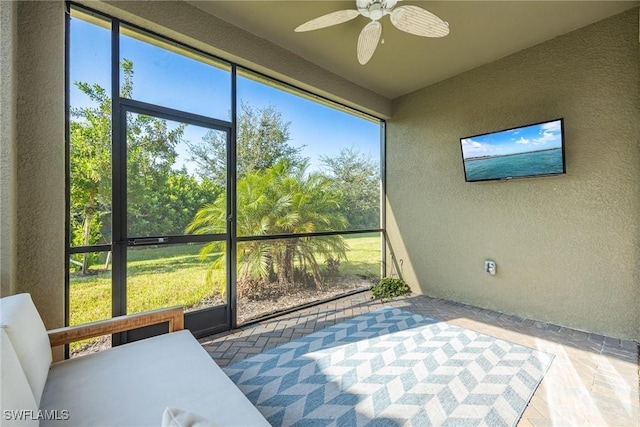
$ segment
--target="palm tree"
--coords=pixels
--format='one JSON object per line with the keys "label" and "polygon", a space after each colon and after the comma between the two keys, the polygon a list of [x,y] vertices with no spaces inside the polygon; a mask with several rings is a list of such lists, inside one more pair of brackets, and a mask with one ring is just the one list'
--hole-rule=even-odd
{"label": "palm tree", "polygon": [[[338,197],[331,190],[331,180],[316,173],[307,174],[307,163],[296,167],[286,160],[281,160],[272,167],[249,173],[237,183],[238,220],[237,227],[239,236],[259,236],[279,234],[296,234],[345,229],[347,225],[345,217],[339,213]],[[296,281],[296,271],[311,272],[314,285],[320,288],[322,281],[318,257],[331,257],[335,259],[345,259],[347,246],[341,236],[321,237],[294,237],[282,239],[243,242],[239,249],[238,258],[240,266],[238,278],[238,295],[251,293],[252,284],[259,280],[276,281],[284,285],[293,285]],[[226,199],[222,196],[199,210],[186,231],[197,234],[222,233],[226,228]],[[203,260],[213,252],[224,251],[224,243],[213,242],[202,248],[200,255]],[[225,263],[222,256],[209,266],[207,280],[211,280],[211,273]]]}

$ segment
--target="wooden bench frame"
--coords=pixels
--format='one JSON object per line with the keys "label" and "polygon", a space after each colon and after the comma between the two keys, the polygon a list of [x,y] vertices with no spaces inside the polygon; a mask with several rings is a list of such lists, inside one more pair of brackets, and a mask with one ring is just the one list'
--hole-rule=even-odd
{"label": "wooden bench frame", "polygon": [[51,348],[58,346],[68,344],[77,341],[90,338],[117,333],[152,325],[168,322],[170,333],[184,329],[184,310],[182,306],[177,306],[117,317],[100,321],[55,329],[48,331]]}

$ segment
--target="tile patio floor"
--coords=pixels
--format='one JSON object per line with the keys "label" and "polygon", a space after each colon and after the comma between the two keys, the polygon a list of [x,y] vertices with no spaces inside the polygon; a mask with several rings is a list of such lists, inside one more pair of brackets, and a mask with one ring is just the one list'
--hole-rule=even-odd
{"label": "tile patio floor", "polygon": [[518,426],[640,426],[638,359],[638,347],[636,343],[589,333],[500,313],[464,304],[422,296],[415,296],[384,303],[371,300],[369,291],[343,298],[238,329],[201,339],[201,343],[215,361],[222,367],[294,339],[384,306],[393,306],[499,338],[554,354],[555,359],[525,411]]}

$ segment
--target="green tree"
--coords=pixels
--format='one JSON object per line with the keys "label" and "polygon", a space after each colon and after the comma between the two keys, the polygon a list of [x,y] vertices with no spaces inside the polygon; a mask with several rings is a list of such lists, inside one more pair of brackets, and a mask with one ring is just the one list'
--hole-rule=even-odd
{"label": "green tree", "polygon": [[[241,179],[249,173],[258,170],[262,170],[273,166],[282,159],[287,159],[295,165],[300,165],[305,160],[301,155],[302,147],[294,147],[289,144],[290,137],[289,128],[290,123],[284,121],[281,112],[272,106],[261,108],[254,108],[241,100],[237,123],[236,151],[237,161],[237,179]],[[200,142],[192,142],[188,143],[191,159],[197,164],[199,176],[211,180],[221,187],[226,186],[226,170],[227,148],[226,134],[211,130]]]}
{"label": "green tree", "polygon": [[179,235],[183,233],[185,229],[192,220],[197,210],[206,204],[220,197],[224,199],[225,195],[222,189],[209,180],[196,178],[183,169],[179,171],[173,171],[166,181],[155,215],[158,221],[166,221],[165,234]]}
{"label": "green tree", "polygon": [[176,147],[181,143],[186,125],[181,124],[172,129],[167,128],[167,121],[144,115],[134,114],[128,114],[127,119],[127,231],[129,236],[155,235],[170,234],[172,218],[161,213],[169,207],[162,204],[168,181],[177,172],[172,169],[177,157]]}
{"label": "green tree", "polygon": [[[249,173],[237,183],[237,201],[242,213],[238,216],[238,235],[250,236],[305,233],[341,229],[347,225],[346,219],[340,214],[338,201],[331,189],[331,181],[317,173],[306,174],[307,164],[295,165],[285,159],[268,168]],[[346,259],[346,244],[341,236],[323,237],[295,237],[264,241],[254,241],[243,243],[239,256],[238,294],[250,297],[259,281],[275,281],[284,285],[295,285],[300,273],[309,272],[316,287],[321,287],[322,279],[318,256]],[[196,234],[221,233],[226,225],[226,201],[221,198],[200,209],[187,230]],[[210,253],[224,252],[224,243],[213,242],[202,248],[201,256],[204,261]],[[209,266],[210,273],[224,265],[224,257],[220,257]]]}
{"label": "green tree", "polygon": [[[129,113],[126,118],[127,134],[127,212],[128,232],[130,236],[173,234],[181,234],[199,208],[217,197],[223,191],[210,180],[198,179],[189,175],[185,169],[176,169],[177,145],[184,142],[185,125],[169,126],[168,121],[144,115]],[[70,134],[70,185],[71,241],[76,247],[111,242],[111,127],[111,98],[105,89],[96,84],[75,82],[76,87],[90,99],[91,106],[71,109]],[[125,58],[121,63],[124,77],[120,93],[122,97],[133,98],[133,63]],[[89,254],[82,254],[82,272],[87,274],[90,261]]]}
{"label": "green tree", "polygon": [[170,170],[161,181],[148,180],[148,187],[143,187],[145,179],[134,180],[135,188],[129,187],[130,194],[128,208],[128,236],[142,236],[181,235],[199,208],[212,201],[222,194],[222,190],[211,181],[204,179],[199,179],[189,174],[186,170]]}
{"label": "green tree", "polygon": [[[70,132],[70,194],[71,242],[75,247],[107,242],[110,238],[110,231],[102,231],[102,225],[109,222],[111,211],[111,99],[106,90],[97,84],[75,82],[76,87],[92,101],[92,106],[71,109]],[[123,96],[131,94],[131,79],[133,72],[130,63],[124,61],[125,77],[122,89]],[[88,273],[90,254],[82,254],[82,273]]]}
{"label": "green tree", "polygon": [[333,190],[340,195],[341,205],[341,211],[347,219],[352,229],[374,229],[379,228],[380,202],[380,171],[378,163],[355,148],[343,148],[336,157],[321,156],[321,162],[328,170],[328,177],[332,179]]}

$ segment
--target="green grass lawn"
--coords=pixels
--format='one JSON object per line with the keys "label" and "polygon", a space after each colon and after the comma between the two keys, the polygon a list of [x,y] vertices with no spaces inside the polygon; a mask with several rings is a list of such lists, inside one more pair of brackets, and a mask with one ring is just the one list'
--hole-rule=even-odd
{"label": "green grass lawn", "polygon": [[[201,306],[203,300],[217,299],[219,284],[224,284],[226,275],[223,269],[216,270],[213,275],[214,283],[207,285],[205,277],[208,266],[221,254],[210,255],[204,263],[198,255],[202,245],[198,244],[174,245],[158,247],[136,248],[128,252],[127,308],[129,313],[141,312],[174,305],[183,305],[187,310],[192,307]],[[104,261],[91,267],[95,274],[84,276],[74,273],[70,275],[70,324],[74,325],[86,323],[111,317],[111,270],[104,270]],[[380,277],[380,237],[378,232],[364,235],[349,235],[344,238],[348,245],[347,260],[340,263],[339,276],[363,276]],[[71,350],[75,352],[90,341],[72,344]],[[324,270],[324,260],[319,260]]]}
{"label": "green grass lawn", "polygon": [[346,276],[354,275],[380,277],[381,269],[381,244],[380,233],[370,233],[361,235],[349,235],[343,236],[349,248],[347,255],[347,261],[341,262],[340,274]]}

